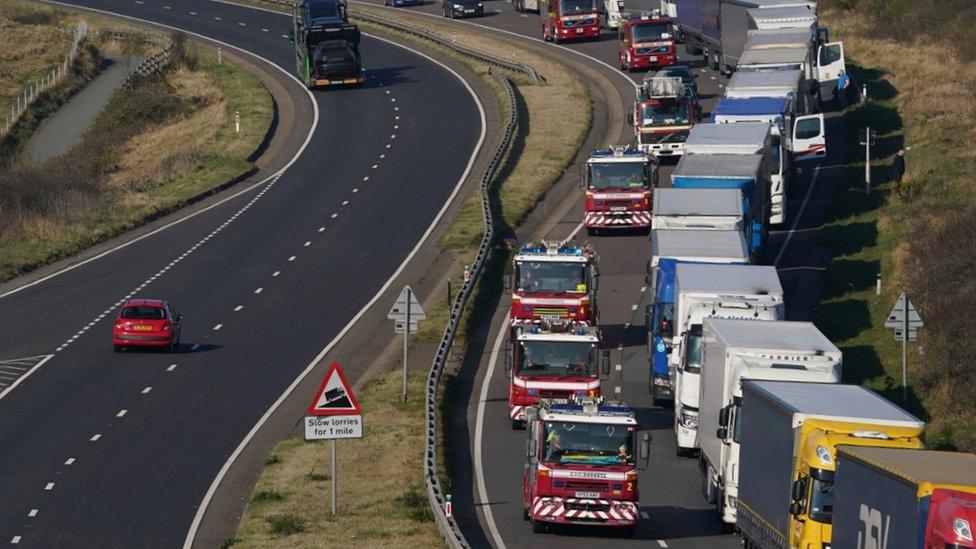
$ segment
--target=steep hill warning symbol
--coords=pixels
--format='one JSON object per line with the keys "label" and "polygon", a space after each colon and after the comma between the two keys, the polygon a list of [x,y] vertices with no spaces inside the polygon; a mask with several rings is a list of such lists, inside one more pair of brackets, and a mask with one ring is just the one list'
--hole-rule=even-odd
{"label": "steep hill warning symbol", "polygon": [[348,383],[340,366],[337,362],[333,362],[325,376],[308,409],[307,414],[315,416],[340,415],[350,415],[361,414],[361,408]]}

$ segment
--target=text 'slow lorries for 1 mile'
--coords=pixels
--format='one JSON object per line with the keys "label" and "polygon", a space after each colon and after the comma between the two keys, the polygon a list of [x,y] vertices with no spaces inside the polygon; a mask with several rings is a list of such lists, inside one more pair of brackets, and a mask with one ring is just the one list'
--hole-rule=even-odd
{"label": "text 'slow lorries for 1 mile'", "polygon": [[759,549],[807,549],[850,545],[833,544],[831,539],[838,449],[860,447],[920,448],[923,422],[866,388],[852,385],[749,380],[743,382],[740,474],[737,525],[747,546]]}
{"label": "text 'slow lorries for 1 mile'", "polygon": [[678,456],[691,455],[698,446],[699,395],[703,353],[702,323],[705,318],[729,318],[764,321],[785,319],[784,294],[776,269],[770,266],[725,265],[686,263],[677,265],[676,274],[675,333],[670,362],[675,395],[674,404],[675,416],[676,452]]}
{"label": "text 'slow lorries for 1 mile'", "polygon": [[703,362],[700,383],[699,432],[700,456],[704,496],[709,503],[714,503],[720,520],[729,525],[736,525],[740,476],[740,447],[742,428],[742,383],[746,380],[764,380],[837,383],[841,380],[842,353],[811,322],[769,321],[706,318],[703,322]]}
{"label": "text 'slow lorries for 1 mile'", "polygon": [[865,448],[844,446],[838,450],[834,497],[833,548],[918,549],[970,549],[976,547],[974,532],[976,525],[976,454],[884,448]]}

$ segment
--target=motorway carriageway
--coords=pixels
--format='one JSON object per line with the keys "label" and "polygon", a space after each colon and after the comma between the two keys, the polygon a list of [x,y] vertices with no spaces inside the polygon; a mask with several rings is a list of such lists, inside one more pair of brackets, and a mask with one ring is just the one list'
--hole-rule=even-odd
{"label": "motorway carriageway", "polygon": [[[507,407],[508,382],[503,365],[509,295],[503,295],[482,350],[481,362],[468,405],[466,432],[452,434],[452,439],[471,446],[456,449],[455,454],[465,456],[454,464],[454,511],[469,540],[474,546],[590,548],[594,546],[704,548],[739,548],[740,539],[724,533],[713,508],[702,497],[697,458],[677,458],[674,451],[673,410],[652,407],[643,313],[652,296],[645,284],[646,261],[651,258],[648,236],[620,234],[588,238],[582,230],[582,192],[577,201],[546,234],[519,235],[520,244],[541,238],[558,241],[571,237],[592,243],[600,257],[600,287],[598,297],[605,348],[611,350],[612,374],[603,384],[605,395],[616,396],[636,409],[638,420],[652,430],[654,436],[649,469],[640,473],[641,519],[634,540],[620,539],[601,529],[575,529],[535,535],[521,514],[525,432],[512,430]],[[788,226],[772,230],[763,263],[776,265],[786,294],[789,320],[813,320],[821,291],[823,272],[831,255],[817,246],[817,232],[834,190],[846,146],[839,137],[844,131],[837,112],[828,113],[828,158],[817,171],[811,166],[800,176],[789,205]],[[628,89],[625,79],[640,83],[644,73],[625,74],[616,69],[617,51],[616,31],[604,31],[600,41],[548,45],[578,52],[578,62],[597,67],[616,84],[626,109],[632,103],[634,88]],[[542,37],[537,13],[517,14],[509,4],[500,0],[485,2],[487,17],[456,21],[461,25],[472,25],[508,36],[515,35],[539,42]],[[728,79],[702,66],[701,56],[688,56],[679,44],[680,61],[695,68],[706,121]],[[440,2],[401,10],[440,16]],[[661,183],[669,184],[675,160],[661,164]],[[628,0],[627,9],[638,10],[647,6]],[[632,128],[625,131],[632,143]],[[465,509],[477,509],[477,517]],[[566,171],[577,173],[574,165]]]}
{"label": "motorway carriageway", "polygon": [[[362,47],[370,78],[363,88],[306,93],[282,71],[278,80],[317,105],[317,127],[302,155],[283,173],[248,191],[242,185],[224,194],[229,198],[180,222],[93,261],[0,297],[0,371],[15,374],[0,381],[0,544],[36,547],[174,547],[182,544],[204,495],[226,460],[266,410],[376,293],[414,250],[463,177],[484,138],[484,112],[468,89],[452,72],[426,58],[380,40],[365,38]],[[244,48],[291,72],[294,56],[287,38],[290,17],[220,3],[185,0],[73,0],[75,5],[107,10],[176,27]],[[123,300],[129,296],[169,298],[185,317],[181,353],[111,352],[111,321]],[[363,372],[346,371],[354,380]]]}

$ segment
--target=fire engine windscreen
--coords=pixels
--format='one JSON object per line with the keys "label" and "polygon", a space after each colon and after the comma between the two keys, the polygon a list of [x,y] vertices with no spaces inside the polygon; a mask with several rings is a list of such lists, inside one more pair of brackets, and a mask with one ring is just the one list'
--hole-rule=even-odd
{"label": "fire engine windscreen", "polygon": [[619,162],[611,163],[604,163],[592,162],[587,165],[589,186],[598,189],[623,188],[627,189],[632,188],[641,188],[646,186],[646,168],[643,162],[623,163]]}
{"label": "fire engine windscreen", "polygon": [[567,422],[548,422],[546,426],[543,454],[545,461],[556,461],[560,463],[574,463],[590,465],[611,465],[634,464],[633,447],[635,430],[633,426],[625,425],[613,425]]}
{"label": "fire engine windscreen", "polygon": [[518,365],[518,373],[524,377],[565,376],[595,376],[595,361],[596,345],[586,342],[579,342],[530,340],[520,342],[520,349]]}
{"label": "fire engine windscreen", "polygon": [[596,11],[593,0],[564,0],[559,4],[561,15],[568,15],[592,13]]}
{"label": "fire engine windscreen", "polygon": [[586,272],[585,264],[577,262],[537,262],[525,261],[518,264],[517,269],[518,291],[537,293],[585,293],[587,289]]}
{"label": "fire engine windscreen", "polygon": [[670,29],[668,24],[646,24],[644,25],[635,25],[632,30],[633,40],[635,44],[643,42],[652,42],[662,40],[664,34],[670,34]]}
{"label": "fire engine windscreen", "polygon": [[685,102],[661,101],[648,104],[641,105],[641,115],[642,125],[646,126],[653,125],[677,125],[689,123],[690,119],[688,106]]}

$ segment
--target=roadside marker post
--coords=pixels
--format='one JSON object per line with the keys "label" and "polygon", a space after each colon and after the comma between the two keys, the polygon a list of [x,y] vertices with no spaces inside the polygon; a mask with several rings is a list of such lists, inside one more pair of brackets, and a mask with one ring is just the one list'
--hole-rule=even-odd
{"label": "roadside marker post", "polygon": [[407,401],[407,380],[408,346],[409,334],[416,333],[419,322],[426,319],[426,314],[409,285],[407,284],[401,292],[388,314],[388,319],[395,320],[395,333],[400,333],[404,335],[403,344],[403,365],[402,398],[403,402]]}
{"label": "roadside marker post", "polygon": [[876,131],[871,129],[869,126],[867,128],[859,132],[860,144],[865,146],[865,190],[866,194],[870,194],[871,188],[871,145],[875,143],[876,135]]}
{"label": "roadside marker post", "polygon": [[917,329],[925,326],[915,307],[904,292],[902,292],[885,321],[885,327],[894,329],[894,340],[902,342],[902,374],[903,404],[907,404],[908,397],[907,374],[907,345],[909,341],[916,342]]}
{"label": "roadside marker post", "polygon": [[361,408],[338,362],[333,362],[330,366],[311,402],[307,411],[305,421],[305,439],[310,441],[317,440],[331,440],[332,474],[332,491],[331,500],[333,516],[337,515],[338,499],[337,439],[363,438],[363,425]]}

